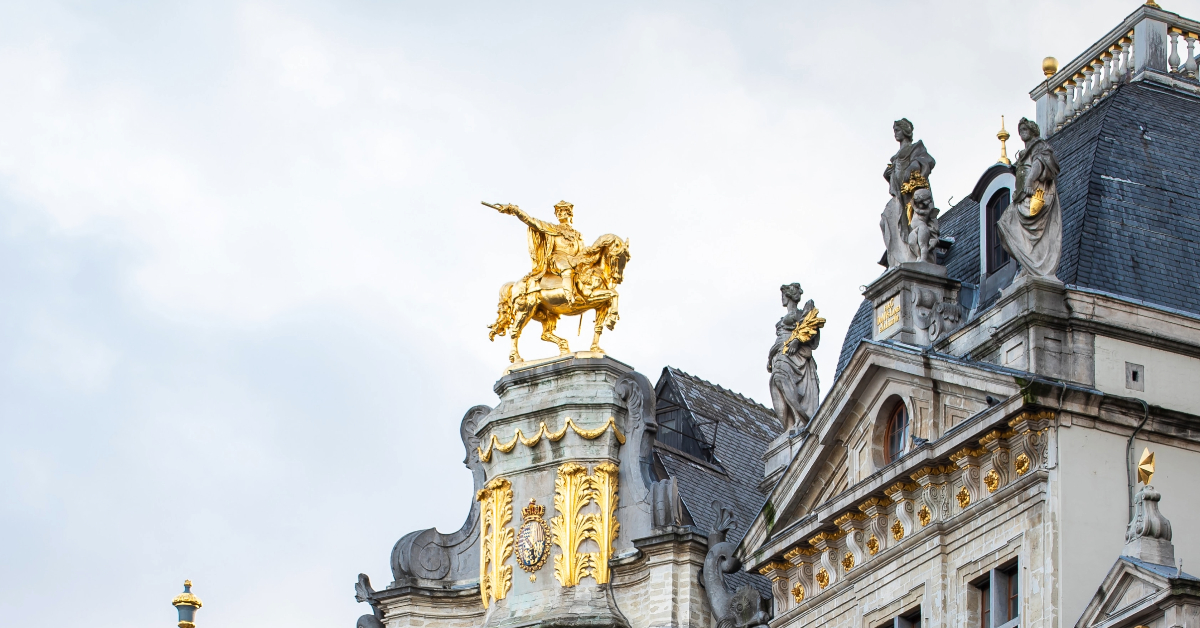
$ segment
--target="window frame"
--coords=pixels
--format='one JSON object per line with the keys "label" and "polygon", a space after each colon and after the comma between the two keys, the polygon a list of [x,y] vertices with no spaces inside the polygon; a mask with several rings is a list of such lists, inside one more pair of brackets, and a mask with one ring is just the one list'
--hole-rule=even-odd
{"label": "window frame", "polygon": [[[1022,594],[1020,566],[1018,561],[1011,561],[998,567],[988,570],[985,575],[972,583],[973,594],[979,596],[979,628],[1017,628],[1020,622]],[[1016,595],[1011,595],[1014,581],[1016,585]],[[1014,605],[1016,612],[1014,616],[1012,612]],[[985,616],[985,602],[988,609]]]}
{"label": "window frame", "polygon": [[[889,413],[884,432],[884,455],[886,464],[892,464],[904,456],[908,452],[911,430],[911,421],[906,404],[900,399]],[[893,425],[897,418],[902,413],[904,418],[904,424],[900,438],[899,448],[893,453],[892,447]]]}
{"label": "window frame", "polygon": [[1008,252],[1004,249],[999,236],[998,223],[999,218],[1011,203],[1012,189],[1005,187],[1000,187],[993,192],[986,202],[983,208],[985,229],[984,237],[985,249],[985,275],[991,275],[997,273],[1007,265],[1012,259]]}

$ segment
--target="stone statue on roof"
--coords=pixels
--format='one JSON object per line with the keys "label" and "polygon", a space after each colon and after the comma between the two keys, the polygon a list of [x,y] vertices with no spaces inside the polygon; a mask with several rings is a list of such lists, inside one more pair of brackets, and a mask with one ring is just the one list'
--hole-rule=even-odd
{"label": "stone statue on roof", "polygon": [[1026,275],[1057,280],[1056,276],[1062,247],[1062,224],[1061,209],[1057,192],[1058,165],[1051,145],[1043,139],[1037,123],[1023,117],[1018,125],[1019,135],[1025,143],[1025,148],[1019,151],[1014,165],[1016,182],[1011,204],[1003,213],[997,222],[1001,245],[1020,265],[1019,277]]}
{"label": "stone statue on roof", "polygon": [[804,430],[816,412],[819,405],[819,384],[816,365],[811,353],[819,346],[821,328],[826,323],[810,298],[800,310],[798,305],[804,293],[799,282],[781,286],[782,304],[788,311],[776,324],[776,340],[769,352],[767,370],[771,375],[769,387],[773,407],[786,432],[793,429]]}
{"label": "stone statue on roof", "polygon": [[[929,189],[929,176],[936,163],[926,150],[922,141],[913,141],[913,123],[903,118],[893,123],[894,136],[900,145],[898,152],[892,157],[883,174],[889,185],[890,199],[885,207],[880,224],[887,251],[887,266],[891,268],[906,262],[933,260],[923,258],[922,242],[909,242],[914,214],[913,197],[917,190]],[[935,228],[937,211],[932,206],[932,196],[930,195],[930,208]]]}

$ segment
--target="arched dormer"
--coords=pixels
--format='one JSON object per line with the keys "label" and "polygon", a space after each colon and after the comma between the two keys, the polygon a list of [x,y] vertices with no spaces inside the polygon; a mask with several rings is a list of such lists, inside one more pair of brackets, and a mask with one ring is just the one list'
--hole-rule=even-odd
{"label": "arched dormer", "polygon": [[1010,202],[1015,184],[1015,175],[1011,166],[1003,163],[995,163],[981,176],[970,196],[979,204],[980,279],[980,302],[986,302],[1000,290],[1010,284],[1016,272],[1016,262],[1011,259],[1000,243],[997,221]]}

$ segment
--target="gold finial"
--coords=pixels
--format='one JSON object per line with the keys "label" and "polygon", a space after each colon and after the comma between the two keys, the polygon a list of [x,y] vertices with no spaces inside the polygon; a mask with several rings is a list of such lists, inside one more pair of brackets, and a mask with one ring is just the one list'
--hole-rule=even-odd
{"label": "gold finial", "polygon": [[1011,162],[1007,156],[1006,145],[1006,141],[1012,136],[1005,130],[1004,117],[1002,114],[1002,129],[996,134],[1001,143],[1001,154],[999,160],[1000,163],[1004,163],[1006,165],[1011,165]]}
{"label": "gold finial", "polygon": [[1137,466],[1138,481],[1145,485],[1149,484],[1155,471],[1155,466],[1154,453],[1150,451],[1145,447]]}
{"label": "gold finial", "polygon": [[1154,0],[1148,0],[1145,2],[1145,6],[1146,6],[1157,9],[1161,9],[1161,6],[1157,4]]}
{"label": "gold finial", "polygon": [[1042,68],[1044,74],[1048,79],[1058,72],[1058,63],[1056,58],[1051,56],[1046,56],[1043,61]]}

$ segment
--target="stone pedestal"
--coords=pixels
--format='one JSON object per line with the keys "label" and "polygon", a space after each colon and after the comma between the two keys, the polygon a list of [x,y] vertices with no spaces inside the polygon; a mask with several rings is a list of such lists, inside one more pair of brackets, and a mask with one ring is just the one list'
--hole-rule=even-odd
{"label": "stone pedestal", "polygon": [[945,346],[938,346],[946,352],[982,360],[1052,378],[1063,379],[1089,384],[1093,381],[1093,334],[1071,330],[1070,313],[1066,304],[1066,289],[1061,281],[1024,275],[1003,290],[997,304],[987,310],[979,322],[948,340]]}
{"label": "stone pedestal", "polygon": [[[631,386],[645,381],[626,364],[598,354],[580,354],[559,359],[511,367],[494,387],[502,401],[475,429],[487,482],[479,497],[481,504],[481,597],[487,608],[481,625],[489,627],[629,626],[608,589],[613,572],[609,563],[621,550],[633,550],[632,540],[650,534],[650,512],[646,505],[647,483],[641,475],[638,453],[644,424],[629,412]],[[530,564],[527,553],[543,538],[547,548],[541,564]]]}
{"label": "stone pedestal", "polygon": [[909,344],[921,346],[929,345],[944,337],[960,324],[963,313],[958,303],[959,282],[948,278],[945,266],[921,262],[901,264],[889,270],[867,287],[864,296],[873,304],[872,338],[876,340],[892,339]]}

